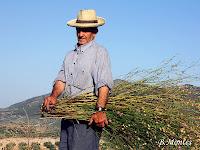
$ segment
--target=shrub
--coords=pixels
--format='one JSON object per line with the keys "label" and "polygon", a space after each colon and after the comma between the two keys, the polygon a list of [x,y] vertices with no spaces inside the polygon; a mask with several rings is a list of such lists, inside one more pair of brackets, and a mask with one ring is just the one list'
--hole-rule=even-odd
{"label": "shrub", "polygon": [[58,148],[60,143],[59,141],[56,141],[55,144]]}
{"label": "shrub", "polygon": [[12,142],[11,142],[7,144],[6,145],[6,150],[13,150],[16,144]]}
{"label": "shrub", "polygon": [[44,146],[50,149],[51,150],[56,150],[55,146],[50,142],[46,142],[45,141]]}
{"label": "shrub", "polygon": [[21,150],[28,150],[28,144],[24,142],[22,142],[18,144],[18,149]]}
{"label": "shrub", "polygon": [[31,146],[31,150],[40,150],[40,144],[38,143],[32,143]]}

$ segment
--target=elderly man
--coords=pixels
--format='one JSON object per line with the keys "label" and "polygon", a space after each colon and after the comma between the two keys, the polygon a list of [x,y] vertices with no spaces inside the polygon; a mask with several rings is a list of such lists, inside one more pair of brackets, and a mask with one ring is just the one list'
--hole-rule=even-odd
{"label": "elderly man", "polygon": [[67,24],[72,27],[76,27],[77,39],[77,43],[75,49],[69,52],[66,56],[62,66],[55,81],[51,95],[44,99],[44,106],[48,109],[56,103],[58,96],[65,92],[67,95],[74,96],[87,92],[92,92],[98,97],[95,108],[96,110],[92,115],[89,122],[83,121],[62,119],[61,124],[60,146],[59,150],[98,150],[99,140],[99,134],[97,134],[104,126],[108,124],[108,121],[106,116],[105,109],[109,93],[112,87],[113,83],[110,62],[107,50],[103,47],[98,44],[94,41],[96,35],[98,31],[97,27],[105,24],[105,20],[103,18],[96,16],[95,10],[80,10],[76,19],[71,20]]}

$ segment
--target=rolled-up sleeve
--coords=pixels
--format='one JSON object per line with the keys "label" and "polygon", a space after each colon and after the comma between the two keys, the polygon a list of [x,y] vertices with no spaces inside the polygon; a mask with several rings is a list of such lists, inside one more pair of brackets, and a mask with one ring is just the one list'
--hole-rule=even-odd
{"label": "rolled-up sleeve", "polygon": [[66,82],[65,72],[64,65],[64,61],[63,63],[60,70],[59,71],[57,77],[55,79],[53,84],[55,84],[55,82],[59,80],[59,81]]}
{"label": "rolled-up sleeve", "polygon": [[113,86],[113,81],[111,69],[111,64],[109,56],[107,50],[103,48],[99,49],[97,53],[95,66],[93,74],[93,77],[95,85],[95,92],[98,96],[98,89],[103,86],[106,86],[111,90]]}

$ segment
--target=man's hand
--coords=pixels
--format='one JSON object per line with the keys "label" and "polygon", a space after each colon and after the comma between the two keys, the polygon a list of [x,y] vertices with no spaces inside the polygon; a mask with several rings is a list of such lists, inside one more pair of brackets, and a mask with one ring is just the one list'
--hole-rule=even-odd
{"label": "man's hand", "polygon": [[57,100],[58,99],[52,96],[48,96],[44,98],[43,106],[45,110],[43,111],[47,111],[47,112],[51,110],[51,107],[52,109],[55,105]]}
{"label": "man's hand", "polygon": [[44,98],[43,107],[43,111],[47,111],[47,112],[51,110],[51,108],[53,108],[55,106],[57,99],[58,96],[63,92],[65,87],[65,83],[59,80],[57,81],[56,81],[53,87],[53,89],[51,95]]}
{"label": "man's hand", "polygon": [[108,121],[106,115],[106,113],[104,112],[97,112],[93,114],[90,119],[89,124],[90,125],[94,122],[98,127],[102,127],[102,128],[108,125]]}

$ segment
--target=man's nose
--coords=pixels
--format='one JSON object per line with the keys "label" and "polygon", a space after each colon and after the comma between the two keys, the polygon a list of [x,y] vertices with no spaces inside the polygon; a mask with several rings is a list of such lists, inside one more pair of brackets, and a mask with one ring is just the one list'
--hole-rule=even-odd
{"label": "man's nose", "polygon": [[79,33],[79,36],[83,36],[84,34],[84,32],[83,31],[79,31],[78,35]]}

